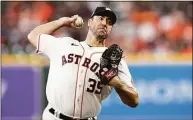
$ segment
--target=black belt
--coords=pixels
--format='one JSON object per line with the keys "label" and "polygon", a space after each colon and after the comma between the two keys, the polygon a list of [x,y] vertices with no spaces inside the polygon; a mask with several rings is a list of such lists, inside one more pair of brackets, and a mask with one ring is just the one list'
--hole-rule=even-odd
{"label": "black belt", "polygon": [[81,119],[76,119],[66,116],[61,113],[57,113],[55,114],[55,110],[56,109],[51,108],[50,107],[49,112],[53,114],[53,115],[56,115],[56,117],[57,117],[64,120],[97,120],[93,117],[91,118]]}

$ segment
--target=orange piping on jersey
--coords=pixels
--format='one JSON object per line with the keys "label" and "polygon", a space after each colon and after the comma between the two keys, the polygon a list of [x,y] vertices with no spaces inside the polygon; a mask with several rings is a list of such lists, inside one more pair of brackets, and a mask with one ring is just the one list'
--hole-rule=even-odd
{"label": "orange piping on jersey", "polygon": [[76,82],[75,91],[74,104],[73,117],[74,117],[76,105],[75,103],[76,99],[76,95],[77,87],[78,76],[79,68],[81,61],[84,55],[85,51],[84,47],[80,44],[83,50],[83,54],[78,64],[78,68],[76,78]]}
{"label": "orange piping on jersey", "polygon": [[36,52],[37,54],[39,51],[39,47],[40,41],[40,37],[41,33],[38,37],[38,44]]}
{"label": "orange piping on jersey", "polygon": [[[83,97],[84,99],[83,95],[84,97],[84,91],[85,83],[86,75],[88,74],[86,74],[89,67],[87,68],[86,69],[85,75],[84,79],[83,90],[82,94],[83,92],[82,97],[81,106],[80,119],[82,116],[82,112],[83,102]],[[104,53],[102,52],[93,52],[90,57],[91,60],[92,55],[95,54],[100,53]]]}

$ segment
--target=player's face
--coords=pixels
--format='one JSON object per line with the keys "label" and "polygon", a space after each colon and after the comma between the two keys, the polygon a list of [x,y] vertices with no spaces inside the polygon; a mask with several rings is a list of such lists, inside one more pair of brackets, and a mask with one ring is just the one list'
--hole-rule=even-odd
{"label": "player's face", "polygon": [[103,40],[107,38],[110,33],[112,29],[112,22],[110,18],[105,16],[95,16],[89,20],[89,26],[91,30],[96,38],[103,39]]}

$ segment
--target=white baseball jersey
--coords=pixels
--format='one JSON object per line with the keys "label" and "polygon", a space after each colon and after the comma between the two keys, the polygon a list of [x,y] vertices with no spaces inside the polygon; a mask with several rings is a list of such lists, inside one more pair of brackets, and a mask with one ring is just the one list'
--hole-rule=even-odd
{"label": "white baseball jersey", "polygon": [[[72,38],[68,37],[57,38],[53,36],[45,34],[41,34],[38,39],[37,46],[37,51],[43,53],[49,57],[50,63],[50,67],[48,76],[48,80],[46,88],[46,93],[49,104],[55,109],[61,113],[67,116],[75,118],[84,118],[97,116],[101,110],[101,102],[110,94],[112,89],[107,85],[102,85],[99,79],[96,74],[99,70],[100,58],[106,47],[90,47],[84,42],[80,42]],[[132,83],[132,79],[126,63],[124,60],[120,61],[118,77],[135,90],[136,90]]]}

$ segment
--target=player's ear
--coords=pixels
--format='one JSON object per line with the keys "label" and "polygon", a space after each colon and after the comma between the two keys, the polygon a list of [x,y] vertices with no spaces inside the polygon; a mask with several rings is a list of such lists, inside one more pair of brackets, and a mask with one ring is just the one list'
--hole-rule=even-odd
{"label": "player's ear", "polygon": [[90,27],[92,19],[91,17],[89,20],[88,18],[88,26]]}
{"label": "player's ear", "polygon": [[90,28],[90,19],[88,19],[88,25]]}

